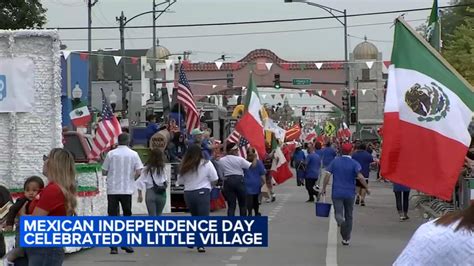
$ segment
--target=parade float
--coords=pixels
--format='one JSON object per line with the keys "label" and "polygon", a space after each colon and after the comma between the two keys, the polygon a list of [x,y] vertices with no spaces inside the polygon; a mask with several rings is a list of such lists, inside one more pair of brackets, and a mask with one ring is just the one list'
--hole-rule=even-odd
{"label": "parade float", "polygon": [[[4,186],[9,189],[14,200],[22,195],[24,180],[28,177],[34,175],[42,176],[43,156],[48,154],[51,149],[57,147],[63,147],[63,141],[75,143],[71,151],[79,161],[80,154],[87,154],[90,145],[83,134],[76,132],[69,132],[67,136],[63,137],[62,126],[62,107],[61,100],[64,95],[61,88],[61,74],[59,42],[59,37],[57,31],[37,30],[23,30],[19,31],[0,31],[0,125],[0,145],[3,149],[0,153],[0,185]],[[86,159],[76,164],[78,192],[77,215],[106,215],[106,207],[105,180],[101,179],[100,165],[96,163],[89,163]],[[14,232],[5,232],[5,239],[7,250],[14,246]],[[79,249],[67,248],[65,252],[73,252]]]}

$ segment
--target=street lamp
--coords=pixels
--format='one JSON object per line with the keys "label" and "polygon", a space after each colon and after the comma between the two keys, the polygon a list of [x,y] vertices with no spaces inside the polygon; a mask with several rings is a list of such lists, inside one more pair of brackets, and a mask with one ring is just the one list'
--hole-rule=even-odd
{"label": "street lamp", "polygon": [[80,84],[76,82],[75,86],[72,91],[73,104],[73,108],[76,108],[81,101],[82,95],[83,94],[82,90],[79,85]]}
{"label": "street lamp", "polygon": [[[163,2],[156,4],[156,0],[153,0],[153,10],[151,11],[143,12],[132,17],[128,21],[124,14],[123,10],[120,17],[116,17],[116,20],[119,21],[120,40],[121,52],[122,58],[125,54],[125,43],[124,30],[126,25],[134,19],[144,15],[152,13],[153,15],[153,56],[155,61],[156,59],[156,21],[163,13],[167,12],[172,5],[178,1],[176,0],[164,0]],[[127,90],[125,90],[125,65],[123,60],[121,66],[121,75],[122,97],[122,102],[125,102],[127,93]],[[156,81],[156,62],[153,66],[153,77]],[[155,10],[159,6],[163,5],[166,4],[168,5],[162,10]],[[156,86],[152,87],[154,95],[156,95]],[[157,11],[160,14],[156,15]]]}
{"label": "street lamp", "polygon": [[[294,3],[292,2],[304,3],[311,6],[317,7],[324,10],[329,13],[344,26],[344,60],[345,62],[344,67],[346,79],[346,89],[348,89],[349,83],[349,76],[348,55],[348,51],[347,18],[347,14],[346,9],[342,10],[335,9],[330,7],[315,3],[311,2],[307,0],[284,0],[285,3]],[[333,13],[339,13],[343,15],[343,19],[341,22],[341,19]],[[347,110],[346,115],[346,123],[349,124],[349,113]],[[350,92],[346,91],[346,95],[350,94],[348,93]]]}

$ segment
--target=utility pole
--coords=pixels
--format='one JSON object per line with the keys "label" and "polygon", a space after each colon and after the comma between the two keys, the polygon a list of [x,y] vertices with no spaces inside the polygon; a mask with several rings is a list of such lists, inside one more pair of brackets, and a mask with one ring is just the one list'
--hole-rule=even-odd
{"label": "utility pole", "polygon": [[[346,78],[346,95],[349,96],[350,94],[350,87],[349,89],[350,78],[348,56],[348,44],[347,23],[347,13],[346,9],[343,10],[344,20],[343,24],[344,26],[344,58],[345,64],[344,62],[344,67]],[[350,124],[350,109],[349,107],[345,114],[346,118],[345,120],[348,127]]]}
{"label": "utility pole", "polygon": [[92,28],[91,30],[92,24],[92,16],[91,18],[92,7],[99,1],[97,0],[88,0],[88,56],[88,70],[89,68],[88,75],[88,105],[90,109],[92,105],[92,71],[91,62],[92,42]]}
{"label": "utility pole", "polygon": [[155,101],[157,100],[156,95],[157,97],[156,80],[157,76],[156,67],[157,60],[156,49],[156,0],[153,0],[153,7],[152,11],[153,21],[153,41],[152,39],[153,45],[152,44],[153,50],[153,58],[152,62],[153,79],[151,91],[153,94],[153,100]]}
{"label": "utility pole", "polygon": [[125,42],[124,35],[124,29],[126,21],[126,17],[124,16],[124,12],[122,11],[120,17],[116,17],[116,20],[119,21],[120,40],[121,54],[122,58],[120,67],[121,71],[121,76],[120,85],[122,93],[122,111],[126,111],[124,107],[127,99],[127,89],[125,83],[125,64],[123,56],[125,55],[125,47],[124,40]]}

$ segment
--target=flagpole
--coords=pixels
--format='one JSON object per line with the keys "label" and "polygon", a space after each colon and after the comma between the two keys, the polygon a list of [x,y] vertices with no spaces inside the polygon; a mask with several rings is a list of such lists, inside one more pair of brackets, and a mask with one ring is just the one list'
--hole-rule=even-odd
{"label": "flagpole", "polygon": [[[177,100],[176,102],[178,105],[178,126],[180,133],[181,131],[181,106],[179,102]],[[179,55],[178,60],[178,69],[179,72],[180,70],[181,68],[181,58]],[[175,81],[175,85],[176,83],[176,72],[175,70],[175,76],[174,74]],[[177,89],[179,90],[179,85]],[[179,76],[179,73],[178,71],[178,74]],[[178,93],[177,90],[176,93]]]}
{"label": "flagpole", "polygon": [[415,38],[416,38],[442,63],[467,87],[472,91],[474,92],[474,90],[473,86],[464,79],[451,65],[446,59],[444,59],[442,55],[423,38],[415,31],[409,25],[402,17],[397,17],[395,23],[400,22],[406,29],[410,31]]}

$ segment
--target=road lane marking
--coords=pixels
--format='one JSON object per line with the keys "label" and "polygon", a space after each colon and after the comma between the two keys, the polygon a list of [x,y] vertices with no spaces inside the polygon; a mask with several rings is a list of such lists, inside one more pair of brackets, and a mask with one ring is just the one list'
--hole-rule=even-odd
{"label": "road lane marking", "polygon": [[236,264],[224,264],[227,266],[239,266]]}
{"label": "road lane marking", "polygon": [[248,251],[248,248],[240,248],[236,251],[239,253],[244,253]]}
{"label": "road lane marking", "polygon": [[229,259],[232,261],[237,261],[242,259],[242,256],[233,256]]}
{"label": "road lane marking", "polygon": [[334,212],[332,207],[331,209],[329,219],[329,226],[327,243],[326,258],[326,265],[329,266],[337,266],[337,227],[338,229],[337,224],[334,217]]}

